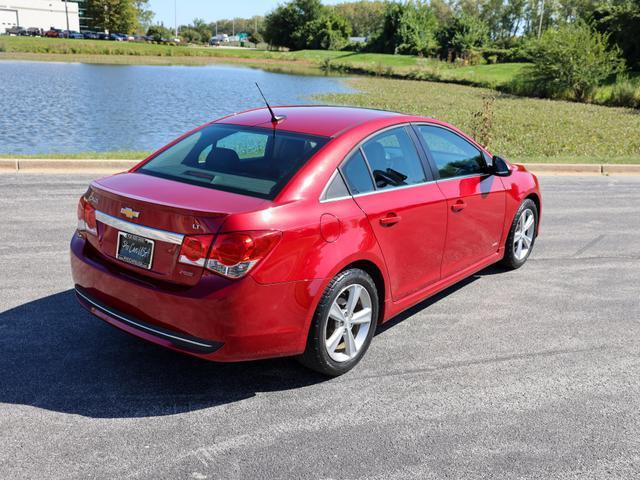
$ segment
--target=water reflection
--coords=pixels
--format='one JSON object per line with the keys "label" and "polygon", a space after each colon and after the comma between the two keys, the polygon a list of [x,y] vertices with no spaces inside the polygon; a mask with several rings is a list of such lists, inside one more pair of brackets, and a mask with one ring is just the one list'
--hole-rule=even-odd
{"label": "water reflection", "polygon": [[161,146],[187,130],[220,116],[260,106],[262,101],[254,85],[258,81],[272,104],[290,104],[313,103],[312,96],[321,93],[350,91],[339,78],[304,76],[272,73],[254,69],[218,65],[201,67],[169,66],[90,65],[84,64],[2,61],[0,65],[0,96],[2,103],[0,114],[0,153],[26,154],[52,152],[70,153],[74,152],[128,150],[151,150]]}

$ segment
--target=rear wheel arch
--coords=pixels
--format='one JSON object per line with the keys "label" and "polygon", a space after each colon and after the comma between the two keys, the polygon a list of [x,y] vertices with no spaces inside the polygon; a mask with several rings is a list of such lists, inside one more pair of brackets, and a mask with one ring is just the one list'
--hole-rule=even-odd
{"label": "rear wheel arch", "polygon": [[378,295],[378,302],[379,304],[377,321],[379,325],[384,317],[384,310],[386,294],[386,285],[382,271],[375,263],[369,260],[358,260],[343,267],[340,272],[352,269],[360,269],[367,273],[374,281]]}

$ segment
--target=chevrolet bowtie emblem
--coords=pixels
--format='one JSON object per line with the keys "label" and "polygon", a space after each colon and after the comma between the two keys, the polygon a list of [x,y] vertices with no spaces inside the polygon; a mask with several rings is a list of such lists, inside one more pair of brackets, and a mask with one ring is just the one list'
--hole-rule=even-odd
{"label": "chevrolet bowtie emblem", "polygon": [[121,208],[120,213],[126,217],[130,219],[137,219],[141,213],[128,207],[125,208]]}

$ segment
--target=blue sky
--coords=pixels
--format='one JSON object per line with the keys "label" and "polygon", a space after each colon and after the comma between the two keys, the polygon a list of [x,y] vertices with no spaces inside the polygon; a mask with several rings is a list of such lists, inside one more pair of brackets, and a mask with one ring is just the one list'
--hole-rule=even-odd
{"label": "blue sky", "polygon": [[[177,16],[178,24],[188,24],[195,18],[203,18],[206,22],[220,19],[238,17],[250,17],[254,15],[263,15],[284,1],[280,0],[150,0],[150,6],[157,16],[153,19],[157,22],[163,22],[167,26],[174,26],[174,4],[177,4]],[[340,3],[340,0],[322,0],[326,4],[333,4]]]}

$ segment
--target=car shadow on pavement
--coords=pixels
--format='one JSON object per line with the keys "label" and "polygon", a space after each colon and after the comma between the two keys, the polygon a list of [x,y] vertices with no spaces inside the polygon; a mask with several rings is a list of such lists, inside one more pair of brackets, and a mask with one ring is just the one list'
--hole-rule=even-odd
{"label": "car shadow on pavement", "polygon": [[[98,418],[126,418],[170,415],[218,406],[249,398],[260,392],[295,389],[327,381],[326,377],[306,369],[290,358],[230,364],[213,363],[180,354],[135,338],[110,326],[89,314],[78,305],[72,289],[21,305],[0,314],[0,403],[27,405],[54,411]],[[397,324],[483,276],[501,272],[497,267],[490,267],[405,311],[379,328],[377,334],[384,333]]]}
{"label": "car shadow on pavement", "polygon": [[407,319],[461,289],[470,284],[486,276],[504,273],[504,269],[497,265],[491,265],[481,271],[462,280],[448,288],[420,302],[394,317],[376,329],[376,336],[384,333],[399,323]]}
{"label": "car shadow on pavement", "polygon": [[55,411],[99,418],[121,418],[171,415],[229,403],[254,396],[258,392],[293,389],[326,381],[327,377],[311,372],[290,359],[283,359],[231,364],[217,364],[173,352],[130,336],[104,323],[83,310],[77,303],[73,289],[39,299],[0,313],[0,403],[28,405]]}

